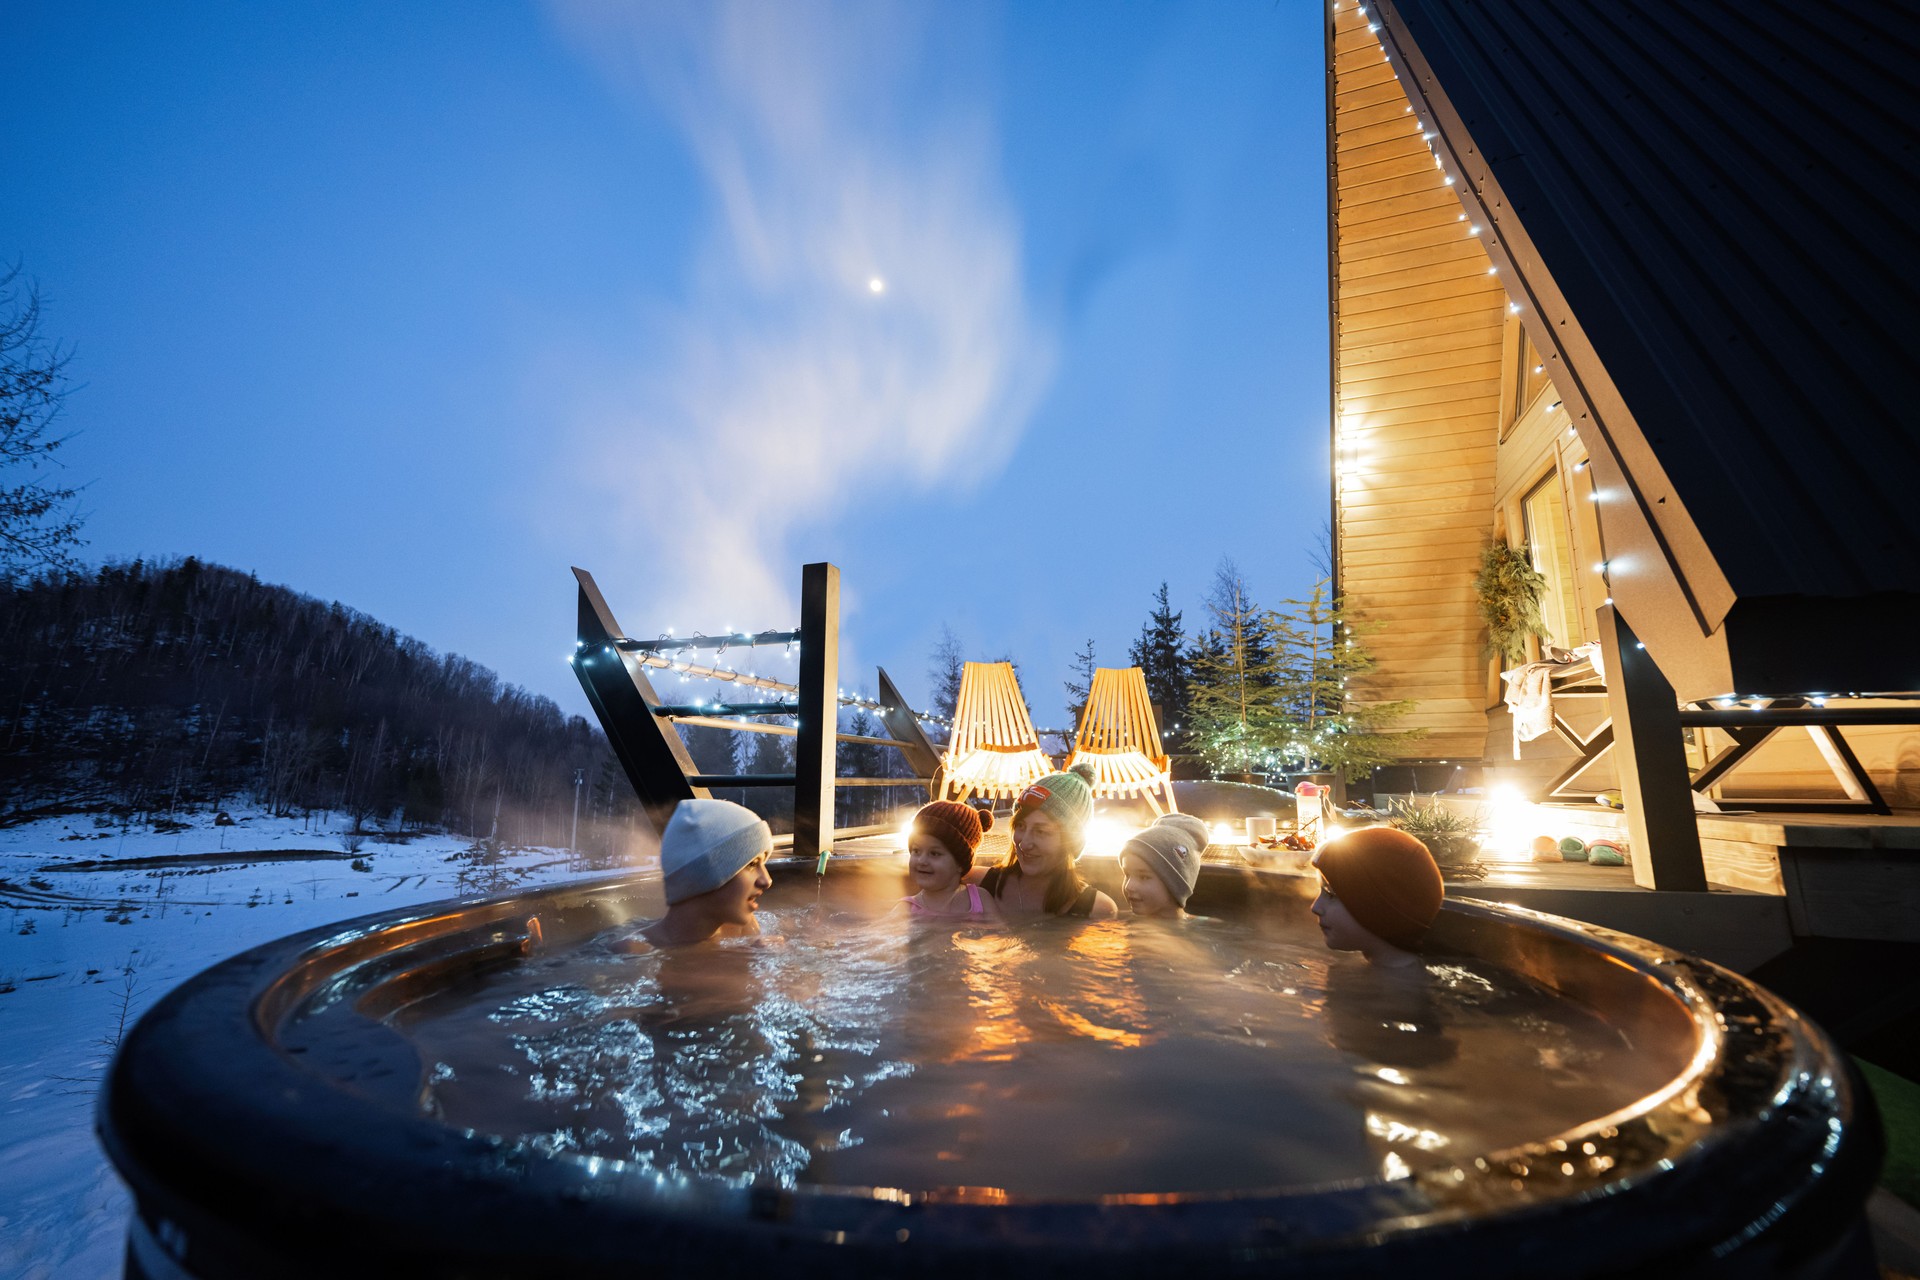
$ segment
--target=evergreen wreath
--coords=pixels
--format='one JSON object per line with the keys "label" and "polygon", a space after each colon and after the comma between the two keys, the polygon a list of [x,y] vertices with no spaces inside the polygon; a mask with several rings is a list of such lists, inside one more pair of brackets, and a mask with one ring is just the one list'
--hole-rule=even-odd
{"label": "evergreen wreath", "polygon": [[1484,548],[1475,584],[1481,615],[1489,630],[1489,653],[1511,663],[1525,659],[1528,636],[1546,637],[1550,635],[1541,610],[1541,598],[1546,586],[1546,577],[1534,568],[1526,550],[1497,539]]}

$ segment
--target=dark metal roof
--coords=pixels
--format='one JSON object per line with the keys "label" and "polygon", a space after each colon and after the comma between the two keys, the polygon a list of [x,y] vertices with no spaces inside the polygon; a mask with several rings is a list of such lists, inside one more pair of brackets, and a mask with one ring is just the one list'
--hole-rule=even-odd
{"label": "dark metal roof", "polygon": [[1736,597],[1832,596],[1920,592],[1920,363],[1912,349],[1920,334],[1920,21],[1913,2],[1854,4],[1786,0],[1378,0],[1377,11],[1431,75],[1593,349]]}

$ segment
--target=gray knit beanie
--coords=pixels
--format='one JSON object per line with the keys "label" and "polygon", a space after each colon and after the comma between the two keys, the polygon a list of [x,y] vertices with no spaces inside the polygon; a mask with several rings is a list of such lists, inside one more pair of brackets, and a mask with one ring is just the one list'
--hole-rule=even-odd
{"label": "gray knit beanie", "polygon": [[661,841],[661,861],[667,903],[671,905],[721,887],[757,857],[770,852],[774,841],[769,826],[750,810],[733,802],[709,799],[687,799],[677,805]]}
{"label": "gray knit beanie", "polygon": [[1173,901],[1183,906],[1193,891],[1203,854],[1209,840],[1208,828],[1203,821],[1190,815],[1174,813],[1165,815],[1131,838],[1122,848],[1122,856],[1132,854],[1142,859],[1162,881]]}

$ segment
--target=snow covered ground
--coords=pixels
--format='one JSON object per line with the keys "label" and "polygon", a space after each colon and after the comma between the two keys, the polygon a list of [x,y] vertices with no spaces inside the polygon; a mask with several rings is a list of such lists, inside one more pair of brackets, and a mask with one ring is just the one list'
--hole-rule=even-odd
{"label": "snow covered ground", "polygon": [[489,857],[464,838],[424,835],[399,844],[369,837],[357,855],[346,851],[336,828],[236,810],[234,826],[215,826],[209,815],[195,815],[179,833],[98,825],[91,816],[62,817],[0,831],[0,1098],[0,1277],[118,1277],[129,1198],[93,1136],[93,1097],[120,1031],[174,986],[221,959],[275,938],[353,916],[445,898],[489,893],[607,871],[570,859],[565,850],[511,850]]}

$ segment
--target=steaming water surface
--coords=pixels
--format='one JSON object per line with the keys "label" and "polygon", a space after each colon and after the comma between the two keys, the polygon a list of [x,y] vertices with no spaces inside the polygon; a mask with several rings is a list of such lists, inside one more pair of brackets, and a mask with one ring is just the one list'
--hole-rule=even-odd
{"label": "steaming water surface", "polygon": [[963,1186],[1060,1197],[1298,1186],[1405,1171],[1547,1136],[1611,1111],[1661,1084],[1670,1063],[1642,1060],[1622,1030],[1497,968],[1437,962],[1410,976],[1326,952],[1305,910],[1276,921],[1035,921],[1004,929],[929,925],[837,909],[806,884],[776,885],[760,912],[767,936],[629,956],[604,937],[571,952],[540,957],[414,1011],[406,1031],[433,1066],[428,1106],[450,1124],[559,1150],[634,1161],[660,1172],[727,1181],[920,1188]]}

